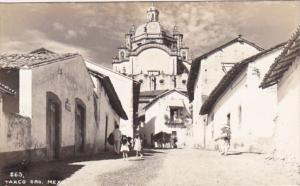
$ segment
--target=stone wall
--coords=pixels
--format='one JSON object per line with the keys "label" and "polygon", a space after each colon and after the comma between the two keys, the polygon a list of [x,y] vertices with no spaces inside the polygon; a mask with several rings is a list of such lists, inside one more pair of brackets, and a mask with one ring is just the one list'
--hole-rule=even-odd
{"label": "stone wall", "polygon": [[4,112],[3,111],[0,126],[0,133],[1,131],[0,140],[0,167],[6,166],[12,164],[30,160],[31,153],[28,151],[31,147],[31,142],[32,138],[31,131],[31,122],[30,118],[24,117],[17,114]]}

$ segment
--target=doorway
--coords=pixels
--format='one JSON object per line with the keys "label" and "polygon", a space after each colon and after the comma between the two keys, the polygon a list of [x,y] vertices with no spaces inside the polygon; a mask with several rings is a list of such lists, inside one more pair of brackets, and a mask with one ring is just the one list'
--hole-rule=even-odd
{"label": "doorway", "polygon": [[108,151],[107,142],[108,128],[108,116],[106,113],[105,126],[105,133],[104,146],[104,150],[107,151]]}
{"label": "doorway", "polygon": [[47,144],[47,152],[48,160],[52,160],[59,159],[60,152],[61,130],[61,103],[58,97],[58,96],[51,92],[47,92],[47,101],[46,108],[47,112],[46,117],[46,130],[47,140],[46,138]]}
{"label": "doorway", "polygon": [[81,153],[85,151],[85,142],[86,124],[86,111],[84,103],[79,99],[75,99],[76,104],[75,113],[75,152],[79,152]]}

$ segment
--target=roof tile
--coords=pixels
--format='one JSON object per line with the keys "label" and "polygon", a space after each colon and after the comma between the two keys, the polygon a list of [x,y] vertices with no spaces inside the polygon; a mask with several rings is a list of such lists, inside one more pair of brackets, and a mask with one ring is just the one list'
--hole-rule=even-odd
{"label": "roof tile", "polygon": [[268,72],[265,76],[260,86],[260,87],[265,88],[266,88],[275,84],[280,80],[283,75],[288,69],[291,64],[295,61],[296,57],[300,57],[300,25],[298,25],[298,27],[296,31],[291,37],[286,45],[284,49],[279,56],[271,66]]}
{"label": "roof tile", "polygon": [[50,53],[43,53],[39,54],[39,53],[19,54],[6,54],[0,55],[0,68],[8,68],[17,69],[22,68],[31,67],[48,64],[56,62],[67,59],[72,58],[80,55],[76,53],[68,53],[60,54],[52,53],[48,52]]}

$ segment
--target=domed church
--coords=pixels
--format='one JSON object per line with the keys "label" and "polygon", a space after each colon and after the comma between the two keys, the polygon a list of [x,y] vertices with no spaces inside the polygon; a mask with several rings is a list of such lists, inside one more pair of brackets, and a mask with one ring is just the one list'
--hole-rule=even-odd
{"label": "domed church", "polygon": [[129,33],[125,34],[125,44],[118,48],[118,54],[113,60],[113,70],[131,77],[135,80],[141,82],[141,91],[152,91],[174,89],[186,90],[186,83],[191,62],[191,58],[188,47],[184,46],[183,41],[183,35],[178,30],[175,25],[171,31],[163,27],[159,21],[159,10],[152,6],[147,11],[147,22],[138,27],[132,26]]}
{"label": "domed church", "polygon": [[[186,144],[187,120],[190,116],[188,105],[189,104],[186,92],[186,87],[190,65],[192,61],[191,56],[189,52],[189,48],[183,44],[183,36],[175,26],[170,31],[159,22],[159,10],[153,6],[147,10],[147,22],[138,27],[132,26],[129,33],[125,34],[125,44],[118,48],[118,54],[113,60],[113,70],[128,76],[139,82],[141,86],[140,89],[138,115],[135,124],[135,132],[140,133],[144,141],[145,145],[157,147],[161,145],[155,140],[159,134],[166,134],[177,140],[179,146]],[[170,147],[175,146],[171,143]]]}

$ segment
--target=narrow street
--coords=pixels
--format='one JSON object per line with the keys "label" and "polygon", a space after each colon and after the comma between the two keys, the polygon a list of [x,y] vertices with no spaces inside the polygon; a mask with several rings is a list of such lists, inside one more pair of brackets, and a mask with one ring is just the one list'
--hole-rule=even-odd
{"label": "narrow street", "polygon": [[273,161],[265,160],[263,155],[251,154],[238,154],[227,156],[221,156],[217,153],[212,151],[204,151],[189,149],[177,149],[175,150],[157,150],[148,152],[143,160],[137,160],[132,156],[129,161],[117,160],[111,160],[96,162],[90,162],[84,167],[70,177],[63,181],[60,185],[64,186],[81,185],[107,185],[111,186],[124,185],[200,185],[206,186],[237,185],[300,185],[300,176],[296,167]]}

